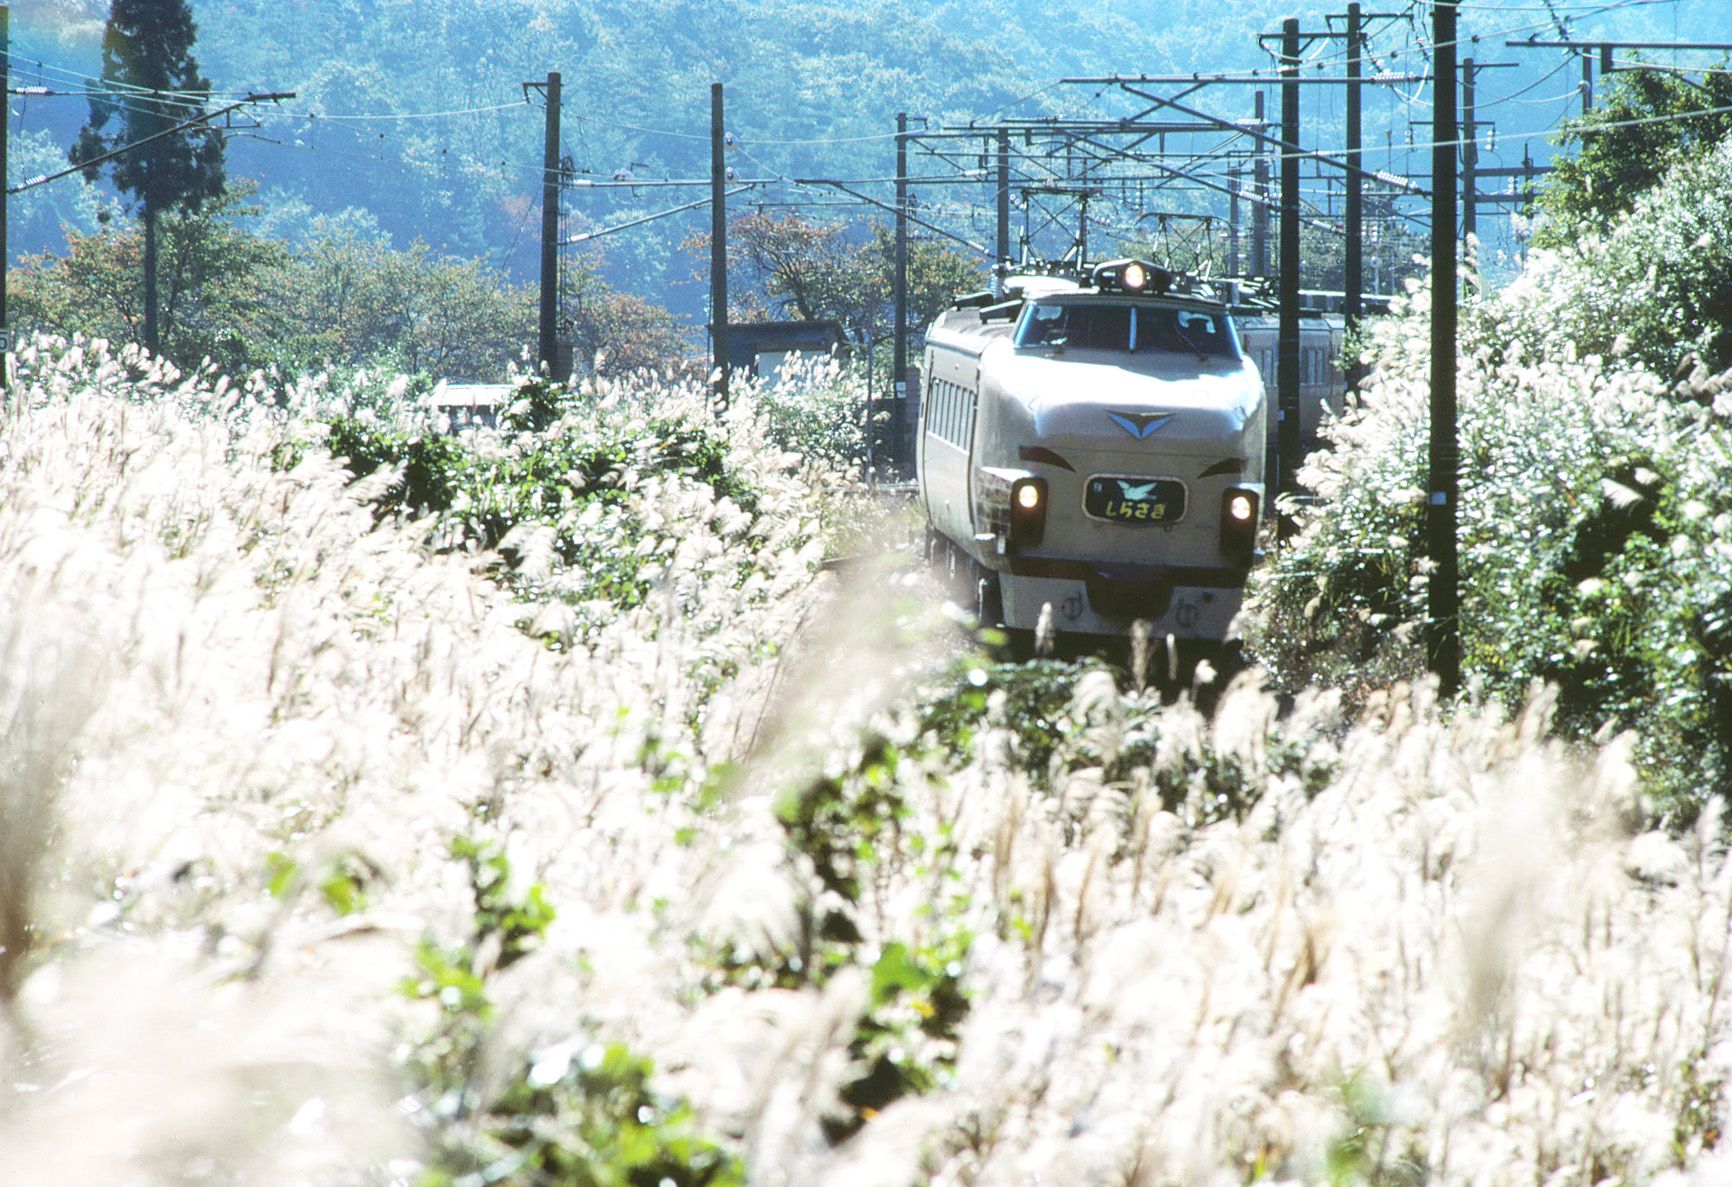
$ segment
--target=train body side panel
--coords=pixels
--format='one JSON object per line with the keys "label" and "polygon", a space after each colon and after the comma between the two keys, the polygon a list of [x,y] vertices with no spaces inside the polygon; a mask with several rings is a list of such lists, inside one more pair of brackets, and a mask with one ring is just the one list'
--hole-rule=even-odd
{"label": "train body side panel", "polygon": [[973,535],[970,500],[971,452],[978,395],[979,361],[970,342],[929,341],[925,356],[926,367],[917,455],[919,485],[930,526],[954,541],[968,541]]}

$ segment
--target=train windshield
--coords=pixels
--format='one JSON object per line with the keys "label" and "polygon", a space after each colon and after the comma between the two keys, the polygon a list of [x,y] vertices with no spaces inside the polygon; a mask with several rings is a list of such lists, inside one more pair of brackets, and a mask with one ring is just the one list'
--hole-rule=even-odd
{"label": "train windshield", "polygon": [[1015,338],[1017,347],[1044,346],[1086,347],[1132,353],[1173,353],[1234,359],[1241,357],[1232,324],[1224,312],[1177,307],[1049,300],[1032,302],[1024,313]]}

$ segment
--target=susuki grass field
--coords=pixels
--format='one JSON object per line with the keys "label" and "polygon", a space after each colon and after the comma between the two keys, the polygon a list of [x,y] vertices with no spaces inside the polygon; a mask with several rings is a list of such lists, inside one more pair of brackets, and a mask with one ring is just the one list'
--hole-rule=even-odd
{"label": "susuki grass field", "polygon": [[897,562],[825,572],[825,544],[884,519],[799,433],[858,395],[833,373],[780,393],[746,393],[719,419],[695,392],[651,378],[560,396],[530,393],[504,430],[449,447],[428,425],[359,406],[354,393],[178,376],[100,344],[39,341],[21,354],[0,434],[0,1183],[1023,1184],[1721,1182],[1732,1017],[1726,998],[1732,879],[1714,787],[1690,826],[1656,830],[1624,735],[1558,742],[1547,692],[1518,708],[1438,705],[1422,681],[1362,693],[1351,709],[1322,689],[1280,703],[1249,673],[1204,716],[1097,665],[1002,667],[979,656]]}

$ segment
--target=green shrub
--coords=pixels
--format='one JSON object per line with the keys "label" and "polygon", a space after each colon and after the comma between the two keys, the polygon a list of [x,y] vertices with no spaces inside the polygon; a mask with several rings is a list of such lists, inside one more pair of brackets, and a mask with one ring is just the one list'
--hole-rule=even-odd
{"label": "green shrub", "polygon": [[[528,601],[560,600],[591,611],[577,625],[608,622],[617,611],[642,605],[664,567],[655,562],[695,525],[666,521],[657,502],[683,499],[682,492],[701,491],[716,511],[752,524],[763,510],[764,480],[776,472],[762,455],[768,448],[733,420],[716,419],[702,394],[688,391],[681,398],[626,384],[574,391],[538,380],[523,383],[515,400],[502,411],[500,429],[444,433],[431,417],[403,406],[384,413],[348,400],[323,410],[323,445],[359,480],[390,475],[369,489],[377,517],[431,517],[431,541],[439,550],[497,551],[505,561],[493,575]],[[765,532],[735,531],[727,558],[743,582],[753,570]],[[293,465],[317,437],[304,428],[294,444],[279,451],[279,465]]]}
{"label": "green shrub", "polygon": [[[1530,274],[1498,296],[1463,308],[1459,394],[1461,623],[1464,674],[1488,693],[1518,705],[1536,680],[1559,685],[1559,724],[1582,737],[1608,726],[1639,729],[1643,770],[1663,812],[1687,820],[1706,782],[1675,760],[1687,752],[1725,779],[1732,748],[1732,497],[1723,480],[1732,459],[1732,410],[1723,381],[1701,371],[1676,386],[1628,359],[1579,354],[1572,342],[1538,326],[1561,292],[1585,281],[1556,263]],[[1377,373],[1358,407],[1325,430],[1330,442],[1299,475],[1320,501],[1299,511],[1304,531],[1256,577],[1252,647],[1282,683],[1295,687],[1313,679],[1374,687],[1424,670],[1418,644],[1428,582],[1423,536],[1428,376],[1424,294],[1373,332],[1370,356]]]}
{"label": "green shrub", "polygon": [[458,1187],[462,1184],[500,1182],[545,1184],[551,1187],[741,1187],[747,1181],[740,1161],[706,1135],[688,1103],[656,1092],[651,1085],[653,1064],[618,1044],[568,1042],[538,1053],[514,1068],[504,1089],[477,1110],[464,1141],[443,1146],[437,1160],[419,1179],[420,1187]]}
{"label": "green shrub", "polygon": [[829,360],[790,366],[779,381],[767,383],[746,396],[763,420],[767,437],[779,447],[798,453],[807,459],[844,472],[858,473],[866,460],[865,392],[862,371]]}
{"label": "green shrub", "polygon": [[1519,311],[1520,335],[1529,347],[1557,357],[1568,344],[1581,356],[1627,354],[1665,377],[1698,354],[1713,371],[1732,365],[1732,138],[1682,161],[1605,232],[1582,232],[1550,259],[1540,252],[1532,282],[1516,286],[1515,293],[1526,309]]}
{"label": "green shrub", "polygon": [[432,1152],[416,1182],[422,1187],[449,1187],[476,1182],[532,1182],[567,1187],[734,1187],[746,1181],[739,1161],[703,1133],[689,1104],[652,1089],[653,1064],[618,1044],[607,1044],[586,1033],[520,1059],[503,1078],[487,1071],[487,1047],[493,1035],[493,1009],[487,987],[494,974],[524,958],[539,945],[555,915],[538,883],[514,892],[508,860],[498,844],[460,836],[452,841],[452,855],[466,867],[473,904],[473,927],[464,943],[450,948],[428,936],[417,950],[418,973],[402,986],[408,996],[438,1003],[438,1022],[414,1043],[411,1062],[425,1107],[417,1113],[431,1129]]}
{"label": "green shrub", "polygon": [[1044,778],[1059,743],[1060,727],[1082,668],[1072,663],[1040,659],[1025,663],[1000,663],[972,656],[955,665],[919,705],[919,726],[938,750],[960,763],[972,755],[974,740],[982,730],[995,727],[1005,729],[1021,765],[1038,778]]}

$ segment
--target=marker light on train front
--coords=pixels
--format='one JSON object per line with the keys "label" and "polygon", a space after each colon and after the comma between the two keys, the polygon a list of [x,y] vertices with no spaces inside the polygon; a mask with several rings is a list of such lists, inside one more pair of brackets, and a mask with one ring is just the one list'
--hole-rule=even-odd
{"label": "marker light on train front", "polygon": [[1257,492],[1243,488],[1230,487],[1223,493],[1220,532],[1222,552],[1230,564],[1249,568],[1254,560],[1255,554],[1260,498]]}
{"label": "marker light on train front", "polygon": [[1043,539],[1047,513],[1048,487],[1046,479],[1038,477],[1023,477],[1012,483],[1007,542],[1012,549],[1038,546]]}

